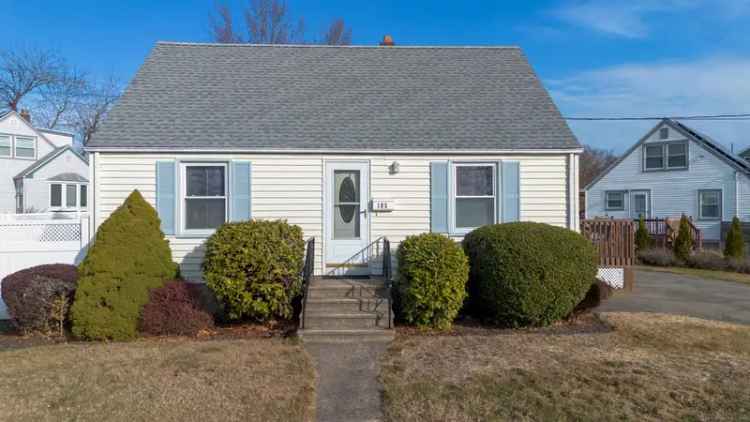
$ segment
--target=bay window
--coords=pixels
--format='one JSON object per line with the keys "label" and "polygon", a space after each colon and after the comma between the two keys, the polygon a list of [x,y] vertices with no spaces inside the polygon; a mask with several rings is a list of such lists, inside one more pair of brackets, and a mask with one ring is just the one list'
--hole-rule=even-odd
{"label": "bay window", "polygon": [[49,208],[53,210],[76,210],[85,209],[87,206],[87,185],[78,183],[50,183],[49,196]]}
{"label": "bay window", "polygon": [[181,164],[181,172],[182,184],[181,201],[183,210],[182,215],[182,227],[185,232],[203,232],[215,229],[227,221],[227,213],[228,209],[226,188],[227,184],[227,166],[223,163],[198,163],[194,164]]}

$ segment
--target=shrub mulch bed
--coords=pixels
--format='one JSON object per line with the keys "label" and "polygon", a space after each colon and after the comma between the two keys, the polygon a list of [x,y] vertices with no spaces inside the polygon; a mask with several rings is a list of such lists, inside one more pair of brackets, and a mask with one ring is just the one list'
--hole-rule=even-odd
{"label": "shrub mulch bed", "polygon": [[[241,323],[221,325],[210,330],[202,331],[193,339],[206,341],[262,338],[284,338],[292,336],[295,332],[297,325],[292,321],[274,321],[266,324],[248,323]],[[42,335],[29,335],[25,336],[17,332],[8,321],[0,321],[0,351],[5,350],[57,344],[77,341],[71,338],[57,337],[50,337]],[[140,338],[149,341],[158,341],[177,338],[173,336],[144,336]]]}

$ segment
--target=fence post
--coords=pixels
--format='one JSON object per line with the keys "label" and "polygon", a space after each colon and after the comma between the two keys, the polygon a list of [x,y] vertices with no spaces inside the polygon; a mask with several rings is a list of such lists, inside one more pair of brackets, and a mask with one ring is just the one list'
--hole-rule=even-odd
{"label": "fence post", "polygon": [[88,246],[90,239],[89,215],[81,215],[79,220],[80,228],[80,245],[82,249],[86,248]]}

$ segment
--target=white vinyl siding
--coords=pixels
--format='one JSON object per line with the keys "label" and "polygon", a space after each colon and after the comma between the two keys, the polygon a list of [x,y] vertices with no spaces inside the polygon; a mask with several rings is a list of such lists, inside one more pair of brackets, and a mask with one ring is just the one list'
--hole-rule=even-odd
{"label": "white vinyl siding", "polygon": [[[690,163],[686,171],[668,171],[642,172],[644,147],[636,148],[600,180],[586,191],[586,217],[591,218],[599,217],[630,218],[632,206],[629,193],[626,197],[625,209],[620,211],[606,210],[605,195],[607,191],[631,191],[649,190],[650,218],[679,217],[683,214],[692,217],[697,227],[702,230],[704,239],[711,241],[720,241],[721,221],[700,219],[699,190],[721,190],[722,219],[731,220],[737,209],[737,215],[745,222],[750,221],[750,180],[745,173],[739,172],[709,150],[691,140],[687,146]],[[646,140],[646,145],[652,142],[660,144],[658,129],[650,138]],[[680,140],[676,131],[672,130],[670,142]]]}
{"label": "white vinyl siding", "polygon": [[[120,205],[133,189],[138,189],[151,204],[155,204],[155,182],[156,161],[173,159],[188,162],[192,160],[208,159],[220,161],[245,160],[252,162],[252,219],[287,219],[289,223],[299,225],[303,230],[305,238],[316,237],[316,274],[323,272],[322,253],[325,247],[323,237],[323,172],[326,160],[370,160],[370,198],[393,200],[395,211],[370,214],[370,239],[374,241],[382,236],[387,236],[395,249],[406,236],[430,231],[430,160],[475,161],[487,162],[508,159],[520,162],[521,220],[541,222],[563,227],[567,227],[568,211],[567,155],[483,156],[445,156],[381,155],[257,154],[208,154],[202,155],[97,153],[94,163],[96,186],[90,197],[95,199],[95,224],[99,225]],[[205,239],[169,236],[174,260],[180,263],[183,275],[189,279],[199,280]],[[391,174],[389,167],[395,160],[400,164],[399,173]]]}

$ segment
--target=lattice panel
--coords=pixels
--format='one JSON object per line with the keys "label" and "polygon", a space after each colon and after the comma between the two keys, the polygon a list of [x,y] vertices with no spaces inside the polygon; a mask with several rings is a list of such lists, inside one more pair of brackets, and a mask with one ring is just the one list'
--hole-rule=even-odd
{"label": "lattice panel", "polygon": [[0,240],[8,242],[68,242],[81,240],[81,226],[79,222],[73,223],[32,223],[10,224],[0,224]]}
{"label": "lattice panel", "polygon": [[606,267],[604,268],[598,268],[597,279],[607,284],[611,287],[616,289],[620,289],[624,288],[624,268],[619,268]]}

